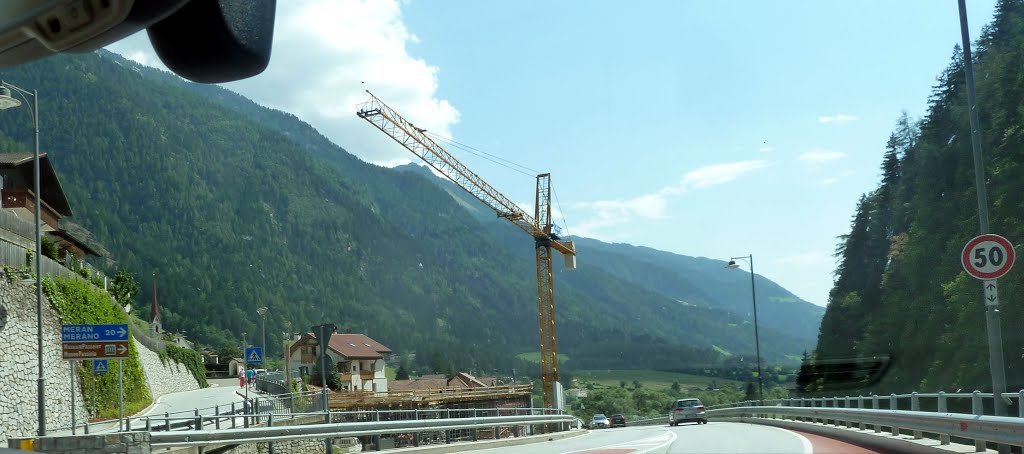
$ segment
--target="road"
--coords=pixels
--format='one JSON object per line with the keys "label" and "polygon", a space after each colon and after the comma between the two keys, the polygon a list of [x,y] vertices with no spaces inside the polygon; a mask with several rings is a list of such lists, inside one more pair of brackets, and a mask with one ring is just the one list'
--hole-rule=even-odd
{"label": "road", "polygon": [[[190,391],[168,394],[159,398],[156,403],[145,412],[137,416],[149,416],[154,417],[161,416],[167,413],[186,412],[193,413],[196,408],[200,409],[200,413],[205,415],[214,414],[213,406],[221,406],[221,412],[230,411],[231,403],[236,403],[240,409],[244,399],[234,392],[241,389],[238,385],[238,379],[216,379],[208,381],[211,386],[207,388]],[[251,396],[256,396],[255,392],[250,391]]]}
{"label": "road", "polygon": [[523,446],[478,450],[473,453],[506,454],[526,452],[533,454],[680,454],[699,453],[806,454],[873,453],[874,451],[818,436],[763,425],[719,422],[711,422],[705,425],[651,426],[595,430],[586,435],[560,440]]}
{"label": "road", "polygon": [[[231,411],[231,404],[235,403],[240,410],[244,399],[235,393],[239,388],[237,379],[208,380],[211,386],[207,388],[169,394],[162,396],[152,405],[142,413],[130,417],[132,427],[144,427],[146,416],[153,418],[153,424],[162,424],[165,413],[169,413],[173,419],[174,416],[183,417],[195,414],[195,410],[199,408],[199,415],[210,415],[215,414],[214,406],[220,406],[221,413]],[[90,433],[104,433],[117,431],[119,426],[117,419],[113,421],[98,423],[90,427]],[[71,435],[71,429],[50,431],[50,435]],[[250,396],[255,397],[256,393],[250,390]]]}

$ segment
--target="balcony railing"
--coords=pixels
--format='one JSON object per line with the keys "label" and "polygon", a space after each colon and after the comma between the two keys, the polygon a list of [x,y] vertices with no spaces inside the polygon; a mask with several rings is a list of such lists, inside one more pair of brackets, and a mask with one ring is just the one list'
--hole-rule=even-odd
{"label": "balcony railing", "polygon": [[[2,189],[2,207],[10,209],[25,209],[33,213],[35,209],[35,197],[33,192],[27,188]],[[58,217],[54,209],[41,200],[40,203],[41,209],[40,220],[50,228],[40,226],[42,230],[50,231],[59,229]]]}

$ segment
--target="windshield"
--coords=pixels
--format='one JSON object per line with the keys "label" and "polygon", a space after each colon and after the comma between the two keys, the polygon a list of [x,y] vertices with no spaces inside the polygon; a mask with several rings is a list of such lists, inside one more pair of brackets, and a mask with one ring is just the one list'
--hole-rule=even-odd
{"label": "windshield", "polygon": [[[69,28],[76,2],[40,1],[35,9],[2,7],[0,30],[20,31],[0,39],[51,46],[30,53],[49,56],[0,68],[0,250],[7,278],[0,283],[0,337],[0,360],[25,365],[2,408],[36,404],[0,433],[9,439],[52,426],[70,430],[71,418],[118,422],[121,411],[141,412],[179,389],[157,374],[187,375],[181,390],[238,387],[223,398],[247,402],[273,395],[316,393],[288,412],[347,411],[479,411],[476,418],[570,414],[582,425],[611,415],[638,437],[680,437],[683,423],[694,432],[756,430],[769,413],[736,409],[761,406],[878,411],[1019,418],[1024,397],[1024,273],[1014,267],[1016,247],[1024,241],[1024,56],[1024,0],[759,2],[536,2],[300,0],[274,3],[276,22],[255,35],[274,37],[270,61],[259,75],[220,85],[193,83],[166,66],[159,38],[164,14],[103,16],[153,28],[87,51],[87,27]],[[947,439],[900,419],[877,432]],[[206,34],[196,34],[196,59],[212,59]],[[533,432],[510,425],[486,436],[499,439]],[[117,340],[84,331],[79,325],[104,326]],[[818,417],[792,413],[787,420],[822,425]],[[963,437],[996,450],[1005,440]],[[445,438],[480,441],[482,434],[452,433]],[[564,428],[551,421],[533,425],[542,433]],[[56,45],[72,31],[81,45]],[[366,449],[387,445],[367,435]]]}

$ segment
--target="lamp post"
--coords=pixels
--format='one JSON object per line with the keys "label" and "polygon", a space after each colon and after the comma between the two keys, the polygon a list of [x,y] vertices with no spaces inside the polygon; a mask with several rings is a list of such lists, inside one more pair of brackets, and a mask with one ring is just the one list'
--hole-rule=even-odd
{"label": "lamp post", "polygon": [[746,256],[734,257],[729,260],[726,268],[735,269],[740,267],[735,260],[741,260],[746,261],[750,266],[751,288],[755,334],[755,343],[757,364],[758,376],[758,396],[759,404],[763,406],[763,382],[762,363],[759,345],[758,316],[756,302],[755,279],[753,260],[752,254]]}
{"label": "lamp post", "polygon": [[257,309],[257,313],[261,316],[262,326],[262,350],[263,350],[261,359],[262,363],[262,368],[266,371],[266,357],[267,353],[266,348],[266,344],[265,317],[268,311],[268,308],[264,306]]}
{"label": "lamp post", "polygon": [[46,431],[45,414],[43,361],[42,318],[41,262],[41,238],[40,215],[41,206],[40,197],[40,174],[38,100],[38,94],[37,90],[28,91],[17,87],[4,81],[0,81],[0,110],[21,106],[21,101],[11,96],[11,90],[15,91],[27,102],[27,96],[32,95],[32,104],[29,108],[33,123],[34,145],[33,159],[34,189],[34,227],[36,291],[37,339],[37,362],[38,368],[37,389],[38,435],[45,436]]}

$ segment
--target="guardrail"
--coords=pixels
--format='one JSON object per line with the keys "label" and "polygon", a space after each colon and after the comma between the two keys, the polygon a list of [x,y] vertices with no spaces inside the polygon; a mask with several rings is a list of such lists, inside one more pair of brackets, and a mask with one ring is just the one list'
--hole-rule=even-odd
{"label": "guardrail", "polygon": [[[768,406],[740,407],[712,410],[707,411],[709,418],[723,417],[766,418],[784,417],[831,424],[838,426],[856,424],[871,425],[878,434],[887,426],[893,435],[898,435],[902,429],[915,432],[915,440],[924,437],[920,434],[927,433],[948,437],[952,436],[974,440],[983,444],[975,447],[983,451],[985,442],[1019,445],[1024,441],[1024,421],[1019,418],[950,413],[943,414],[897,410],[881,410],[842,408],[827,408]],[[949,438],[944,438],[941,444],[949,444]]]}
{"label": "guardrail", "polygon": [[164,448],[257,443],[269,443],[299,440],[346,437],[416,434],[413,444],[418,446],[419,434],[423,432],[445,432],[445,442],[451,442],[450,432],[460,430],[469,430],[474,434],[473,439],[477,438],[476,433],[481,430],[494,430],[495,436],[500,436],[502,426],[511,426],[571,423],[575,418],[570,415],[562,415],[529,415],[462,418],[428,419],[393,421],[373,421],[336,424],[321,424],[273,427],[271,422],[269,427],[252,428],[232,430],[207,430],[183,432],[156,432],[151,434],[151,443],[153,448]]}
{"label": "guardrail", "polygon": [[878,434],[886,428],[894,437],[905,432],[917,439],[924,438],[927,433],[937,436],[942,445],[948,445],[954,437],[973,442],[977,451],[984,451],[987,442],[1002,444],[1024,445],[1024,389],[1014,394],[1003,393],[1008,403],[1017,405],[1017,416],[994,416],[992,411],[994,394],[977,391],[969,393],[916,393],[847,397],[807,398],[794,398],[767,400],[760,406],[756,400],[709,407],[708,417],[727,417],[734,416],[772,418],[778,417],[795,418],[802,421],[826,424],[864,429],[869,426]]}
{"label": "guardrail", "polygon": [[[993,415],[993,404],[994,394],[977,391],[966,393],[954,392],[921,393],[915,392],[901,394],[858,396],[770,399],[763,400],[764,405],[847,408],[866,408],[881,409],[965,413]],[[1002,393],[1008,404],[1017,404],[1018,417],[1024,418],[1024,389],[1016,393]],[[708,410],[713,409],[753,406],[758,405],[759,401],[750,400],[714,406],[708,406]]]}

